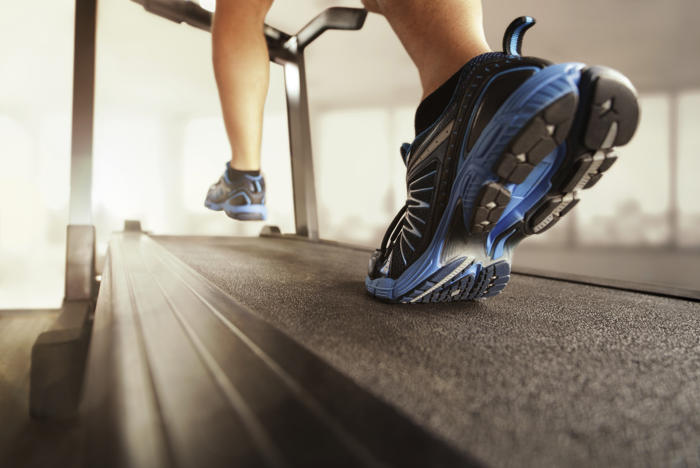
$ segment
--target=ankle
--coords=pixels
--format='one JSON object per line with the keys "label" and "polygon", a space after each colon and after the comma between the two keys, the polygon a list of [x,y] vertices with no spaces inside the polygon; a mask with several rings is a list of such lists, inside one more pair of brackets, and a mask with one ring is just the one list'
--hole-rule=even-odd
{"label": "ankle", "polygon": [[448,57],[435,57],[433,63],[418,67],[423,91],[422,100],[423,100],[445,83],[467,63],[475,57],[492,51],[485,41],[480,41],[474,44],[455,51]]}
{"label": "ankle", "polygon": [[249,172],[251,171],[256,172],[260,172],[260,166],[259,162],[257,162],[241,159],[243,158],[237,158],[234,160],[229,161],[228,166],[230,168],[233,170],[243,172]]}
{"label": "ankle", "polygon": [[415,114],[415,129],[416,135],[420,134],[439,118],[448,105],[458,85],[460,75],[464,67],[468,67],[475,62],[475,58],[483,55],[482,59],[487,59],[491,55],[500,55],[497,53],[492,53],[487,51],[465,60],[451,75],[446,77],[439,83],[423,98]]}
{"label": "ankle", "polygon": [[255,177],[260,176],[260,169],[242,170],[232,167],[230,161],[227,165],[227,176],[229,180],[232,180],[238,176],[246,175]]}

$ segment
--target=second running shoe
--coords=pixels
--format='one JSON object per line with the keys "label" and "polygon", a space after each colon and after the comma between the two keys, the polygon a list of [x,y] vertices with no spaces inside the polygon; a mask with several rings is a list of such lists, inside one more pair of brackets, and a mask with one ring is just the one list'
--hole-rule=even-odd
{"label": "second running shoe", "polygon": [[265,182],[262,175],[251,175],[243,173],[236,173],[230,177],[230,163],[227,162],[225,171],[216,183],[210,186],[204,202],[205,207],[215,211],[223,211],[231,218],[246,221],[265,220],[267,216],[267,210],[265,204]]}
{"label": "second running shoe", "polygon": [[618,72],[604,67],[588,67],[581,63],[552,64],[542,59],[519,55],[523,34],[535,21],[529,17],[520,17],[510,24],[504,37],[504,52],[478,55],[461,69],[456,90],[442,115],[410,144],[402,146],[402,155],[407,168],[407,202],[388,228],[381,246],[371,257],[365,286],[371,295],[392,302],[440,302],[478,299],[499,294],[509,280],[513,249],[524,237],[546,231],[576,205],[581,191],[592,187],[617,159],[612,147],[629,143],[637,127],[639,114],[636,91],[628,79]]}

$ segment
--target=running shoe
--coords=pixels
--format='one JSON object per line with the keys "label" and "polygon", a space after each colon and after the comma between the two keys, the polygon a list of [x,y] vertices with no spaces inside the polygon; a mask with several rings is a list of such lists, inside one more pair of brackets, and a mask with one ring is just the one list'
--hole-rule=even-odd
{"label": "running shoe", "polygon": [[504,52],[478,55],[461,69],[457,88],[442,115],[410,144],[404,144],[401,151],[407,170],[407,202],[391,223],[378,250],[371,256],[366,284],[369,293],[382,300],[405,303],[471,300],[493,296],[503,290],[509,280],[513,250],[525,237],[546,231],[575,206],[581,192],[595,185],[616,160],[613,147],[629,143],[637,127],[639,115],[636,90],[628,79],[613,69],[576,63],[553,64],[543,59],[520,56],[523,33],[535,23],[531,17],[520,17],[508,27],[503,40]]}
{"label": "running shoe", "polygon": [[229,175],[229,163],[227,163],[225,171],[218,181],[210,187],[204,203],[205,207],[215,211],[223,211],[231,218],[239,220],[266,220],[267,212],[265,205],[265,183],[262,175],[253,176],[246,174],[237,174],[230,180]]}

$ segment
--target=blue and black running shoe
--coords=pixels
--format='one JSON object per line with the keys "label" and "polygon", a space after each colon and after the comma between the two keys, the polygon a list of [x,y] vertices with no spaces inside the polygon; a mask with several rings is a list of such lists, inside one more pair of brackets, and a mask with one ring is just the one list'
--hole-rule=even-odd
{"label": "blue and black running shoe", "polygon": [[535,22],[531,17],[520,17],[509,26],[504,38],[504,52],[484,54],[473,59],[461,69],[457,86],[448,105],[440,117],[411,143],[402,147],[402,155],[407,168],[407,202],[387,230],[381,246],[371,257],[365,288],[375,297],[393,302],[440,302],[477,299],[497,295],[509,280],[513,249],[524,237],[544,232],[575,206],[582,190],[592,187],[616,160],[612,147],[628,143],[636,130],[639,115],[636,92],[629,80],[618,72],[604,67],[588,67],[580,63],[551,64],[543,59],[519,56],[523,32]]}
{"label": "blue and black running shoe", "polygon": [[229,179],[229,163],[227,163],[225,171],[218,181],[210,187],[205,200],[205,207],[215,211],[224,211],[229,217],[239,220],[266,220],[267,212],[265,205],[265,183],[262,175],[255,176],[242,173],[237,173]]}

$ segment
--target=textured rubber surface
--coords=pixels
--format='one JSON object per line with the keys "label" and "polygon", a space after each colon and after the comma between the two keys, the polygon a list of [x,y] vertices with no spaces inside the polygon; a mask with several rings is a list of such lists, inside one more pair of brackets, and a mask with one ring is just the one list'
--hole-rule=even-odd
{"label": "textured rubber surface", "polygon": [[[408,299],[408,302],[449,302],[459,300],[471,300],[496,295],[504,288],[510,277],[510,266],[505,260],[484,267],[469,260],[462,261],[466,265],[464,269],[453,269],[449,266],[438,272],[416,289]],[[449,272],[446,276],[444,272]]]}
{"label": "textured rubber surface", "polygon": [[578,97],[575,93],[568,93],[541,111],[530,120],[517,137],[512,140],[507,150],[498,161],[494,170],[503,181],[510,183],[522,183],[537,165],[560,144],[563,143],[568,134],[574,119]]}
{"label": "textured rubber surface", "polygon": [[472,232],[487,232],[500,218],[511,198],[511,193],[504,187],[500,184],[495,182],[490,182],[482,187],[476,201],[472,216],[470,230]]}
{"label": "textured rubber surface", "polygon": [[566,158],[559,173],[554,176],[555,185],[539,204],[526,215],[526,224],[524,230],[526,234],[540,233],[550,228],[575,206],[578,201],[579,191],[593,187],[618,158],[613,152],[613,147],[623,145],[629,142],[637,127],[639,115],[636,93],[627,79],[616,71],[602,67],[591,67],[582,74],[580,85],[581,104],[577,111],[577,121],[566,142],[567,148]]}
{"label": "textured rubber surface", "polygon": [[368,251],[285,239],[255,238],[174,239],[158,240],[195,269],[278,328],[420,424],[490,466],[544,467],[639,466],[696,466],[700,461],[700,361],[697,350],[700,333],[700,303],[512,274],[507,293],[482,301],[423,304],[405,311],[369,297],[359,279],[365,274]]}
{"label": "textured rubber surface", "polygon": [[[602,67],[581,68],[564,64],[547,68],[535,74],[503,104],[504,109],[522,99],[517,109],[527,120],[518,120],[517,115],[504,111],[503,116],[497,114],[469,153],[455,180],[451,195],[451,206],[462,203],[463,228],[461,233],[435,234],[434,246],[421,266],[409,268],[396,282],[388,279],[373,280],[368,277],[365,283],[370,294],[394,302],[445,302],[477,299],[492,296],[503,290],[506,284],[513,250],[526,236],[547,231],[577,204],[580,191],[594,186],[615,161],[613,146],[626,144],[633,135],[638,123],[638,108],[635,90],[626,78],[613,70]],[[498,154],[493,154],[495,148],[500,148],[498,139],[510,133],[516,124],[517,131],[505,144]],[[544,103],[530,115],[528,106],[537,101]],[[443,219],[461,215],[448,207]],[[478,164],[486,164],[489,171],[477,168]],[[400,284],[411,284],[403,293]],[[454,222],[443,220],[443,225],[451,224],[454,232]],[[430,270],[437,263],[439,268]]]}

